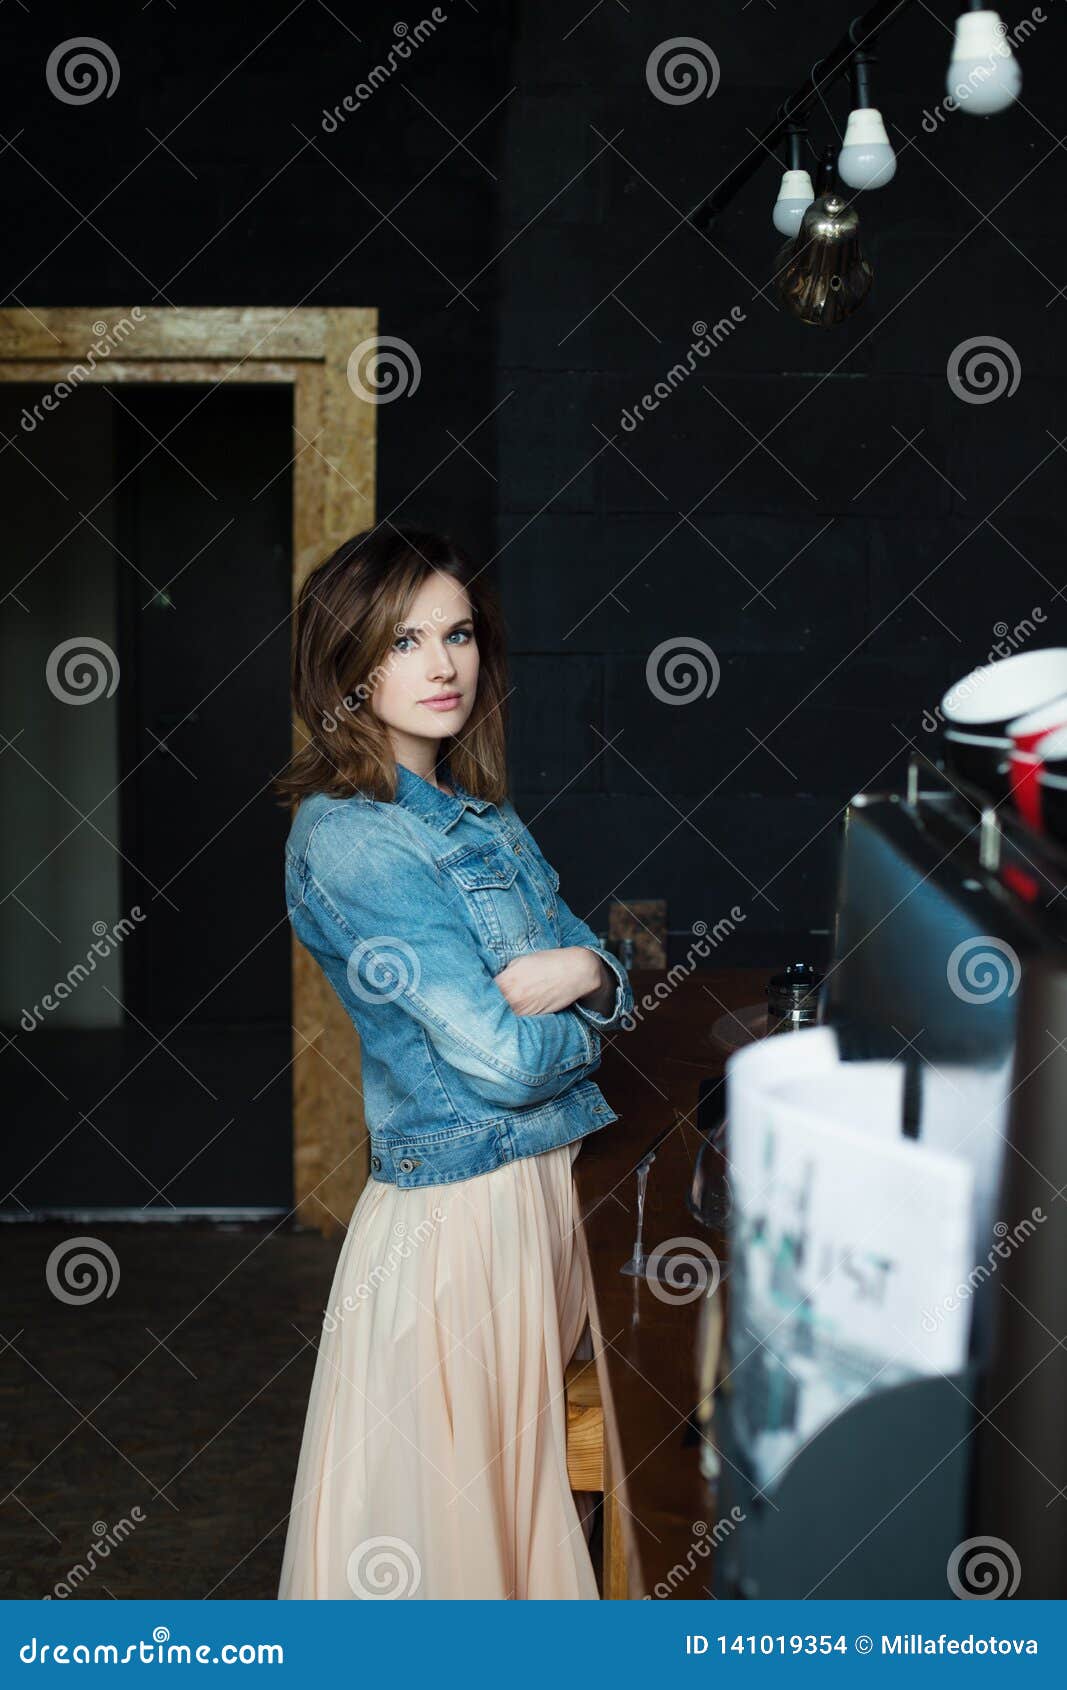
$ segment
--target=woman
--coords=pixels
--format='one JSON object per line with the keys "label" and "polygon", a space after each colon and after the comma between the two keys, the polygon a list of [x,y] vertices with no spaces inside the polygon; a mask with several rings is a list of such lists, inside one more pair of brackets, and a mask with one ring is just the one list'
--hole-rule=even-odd
{"label": "woman", "polygon": [[298,802],[286,848],[286,904],[296,934],[317,960],[359,1031],[371,1175],[356,1203],[336,1268],[313,1377],[278,1593],[291,1598],[597,1598],[596,1580],[566,1470],[563,1375],[588,1319],[576,1243],[571,1165],[582,1138],[617,1118],[590,1077],[600,1063],[600,1034],[620,1027],[634,1006],[626,973],[559,897],[559,879],[506,798],[504,627],[495,598],[461,549],[430,532],[385,526],[355,536],[307,578],[297,606],[292,698],[309,736],[278,790]]}

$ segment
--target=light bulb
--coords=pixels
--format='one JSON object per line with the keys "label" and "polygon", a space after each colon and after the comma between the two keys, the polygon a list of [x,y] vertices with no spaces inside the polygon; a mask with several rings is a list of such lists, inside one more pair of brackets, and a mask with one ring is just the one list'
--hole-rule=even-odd
{"label": "light bulb", "polygon": [[991,115],[1007,109],[1017,99],[1022,83],[1021,69],[1006,38],[999,14],[993,10],[967,11],[957,19],[954,45],[946,82],[947,91],[960,108],[974,115]]}
{"label": "light bulb", "polygon": [[854,109],[850,114],[837,166],[839,176],[846,185],[855,189],[874,189],[886,185],[896,173],[896,160],[879,109],[867,107]]}
{"label": "light bulb", "polygon": [[807,170],[787,170],[783,174],[780,188],[773,212],[773,225],[778,232],[786,236],[794,236],[798,232],[804,212],[814,199],[814,193],[810,175]]}

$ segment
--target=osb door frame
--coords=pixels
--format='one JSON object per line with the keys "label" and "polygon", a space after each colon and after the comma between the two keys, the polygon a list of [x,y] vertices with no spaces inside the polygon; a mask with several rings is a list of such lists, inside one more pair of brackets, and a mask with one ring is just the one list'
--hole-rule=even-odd
{"label": "osb door frame", "polygon": [[[293,598],[312,567],[346,536],[375,522],[376,415],[373,400],[354,391],[347,378],[351,354],[377,334],[377,309],[320,307],[272,308],[41,307],[0,310],[0,382],[44,385],[54,406],[83,381],[215,384],[225,381],[285,383],[293,387]],[[359,1038],[319,968],[292,938],[292,1093],[294,1197],[297,1219],[330,1235],[343,1227],[368,1176],[368,1146],[361,1088]],[[293,720],[294,751],[307,737],[300,720]],[[286,914],[264,910],[264,930]],[[288,688],[288,674],[278,676],[278,686]]]}

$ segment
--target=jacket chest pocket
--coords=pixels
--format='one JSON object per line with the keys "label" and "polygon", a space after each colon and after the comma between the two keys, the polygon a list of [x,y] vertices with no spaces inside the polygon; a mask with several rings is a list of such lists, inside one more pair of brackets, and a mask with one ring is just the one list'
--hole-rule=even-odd
{"label": "jacket chest pocket", "polygon": [[536,887],[541,901],[542,919],[546,921],[554,936],[558,936],[559,930],[558,900],[560,884],[560,874],[546,862],[527,852],[526,858],[527,872]]}
{"label": "jacket chest pocket", "polygon": [[534,920],[518,879],[518,865],[512,854],[502,846],[484,845],[441,860],[439,866],[457,887],[457,896],[462,897],[471,913],[483,941],[496,953],[507,956],[532,948],[536,938]]}

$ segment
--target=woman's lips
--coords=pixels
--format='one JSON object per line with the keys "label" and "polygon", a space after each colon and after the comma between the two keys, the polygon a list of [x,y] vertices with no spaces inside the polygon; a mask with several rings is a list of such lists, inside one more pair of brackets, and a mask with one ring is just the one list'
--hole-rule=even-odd
{"label": "woman's lips", "polygon": [[427,708],[439,712],[455,709],[461,702],[461,694],[453,694],[438,698],[432,698],[421,701]]}

